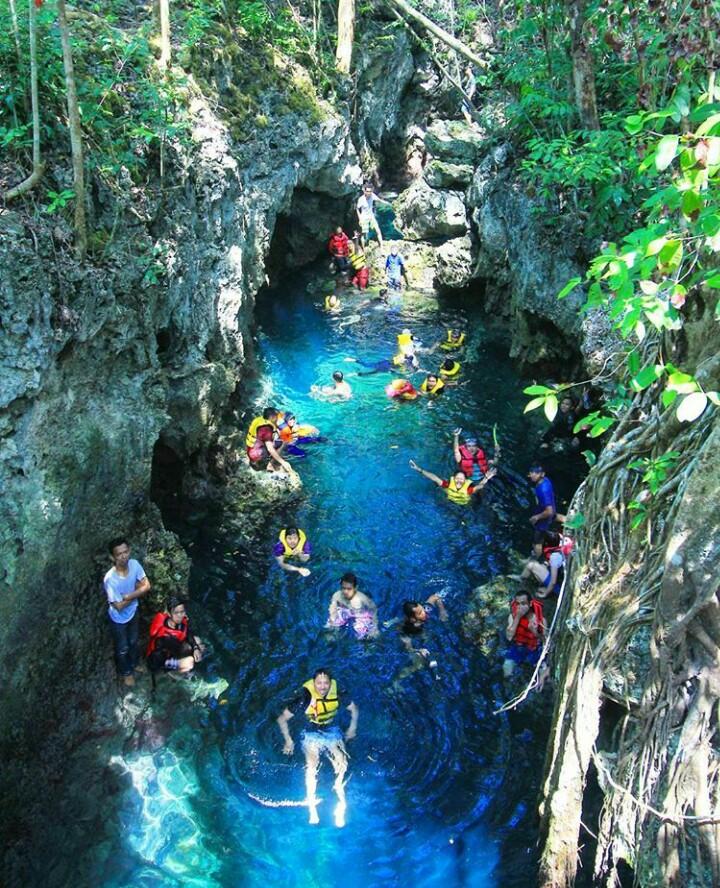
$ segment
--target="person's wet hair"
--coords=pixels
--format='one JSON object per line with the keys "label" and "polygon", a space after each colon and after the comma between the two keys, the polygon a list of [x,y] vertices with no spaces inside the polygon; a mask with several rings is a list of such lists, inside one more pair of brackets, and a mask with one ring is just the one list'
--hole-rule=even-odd
{"label": "person's wet hair", "polygon": [[288,526],[285,530],[286,536],[290,536],[292,535],[297,536],[299,535],[299,531],[297,527],[292,526]]}
{"label": "person's wet hair", "polygon": [[178,596],[170,596],[167,601],[166,610],[167,608],[168,613],[172,613],[177,607],[186,605],[185,600]]}
{"label": "person's wet hair", "polygon": [[263,419],[269,420],[273,417],[277,415],[278,411],[275,407],[270,406],[266,408],[262,412]]}
{"label": "person's wet hair", "polygon": [[410,619],[414,619],[414,609],[421,604],[419,601],[411,600],[406,600],[402,606],[403,612],[406,618]]}
{"label": "person's wet hair", "polygon": [[122,545],[127,545],[129,549],[129,543],[126,537],[122,536],[118,536],[110,540],[108,544],[108,551],[113,556],[115,548],[116,548]]}
{"label": "person's wet hair", "polygon": [[454,361],[453,360],[448,358],[443,362],[442,369],[446,370],[450,370],[452,369],[454,365]]}
{"label": "person's wet hair", "polygon": [[332,676],[330,672],[327,668],[321,667],[316,670],[313,676],[313,680],[321,675],[325,675],[330,680],[332,680]]}
{"label": "person's wet hair", "polygon": [[343,373],[340,371],[335,371],[332,375],[333,380],[337,382],[339,382],[343,381]]}
{"label": "person's wet hair", "polygon": [[354,587],[357,587],[358,579],[356,575],[352,572],[347,572],[342,575],[340,580],[341,584],[346,582]]}
{"label": "person's wet hair", "polygon": [[544,546],[560,546],[560,536],[557,532],[551,531],[545,531],[543,535],[542,542]]}

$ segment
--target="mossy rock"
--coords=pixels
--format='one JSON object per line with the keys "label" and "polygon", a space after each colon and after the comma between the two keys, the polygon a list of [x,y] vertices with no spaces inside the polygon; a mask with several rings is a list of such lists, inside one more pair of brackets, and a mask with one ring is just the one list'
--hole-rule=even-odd
{"label": "mossy rock", "polygon": [[455,164],[433,159],[428,164],[423,171],[423,175],[427,183],[433,188],[450,188],[456,186],[466,186],[471,182],[474,170],[470,164]]}

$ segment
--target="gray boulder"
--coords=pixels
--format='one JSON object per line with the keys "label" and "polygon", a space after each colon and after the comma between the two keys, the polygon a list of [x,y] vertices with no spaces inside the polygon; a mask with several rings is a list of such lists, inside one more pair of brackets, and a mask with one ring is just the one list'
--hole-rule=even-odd
{"label": "gray boulder", "polygon": [[461,192],[453,191],[441,191],[433,189],[423,180],[418,180],[399,196],[394,206],[396,214],[395,222],[406,238],[413,240],[456,237],[465,234],[468,226],[465,206]]}
{"label": "gray boulder", "polygon": [[435,282],[440,286],[455,289],[460,289],[468,286],[473,277],[476,258],[474,253],[473,244],[469,236],[464,236],[447,241],[436,250],[436,269]]}
{"label": "gray boulder", "polygon": [[463,121],[451,120],[436,120],[429,126],[425,136],[425,144],[429,153],[438,159],[456,164],[473,164],[476,160],[487,143],[488,138],[486,134],[475,126],[470,125]]}
{"label": "gray boulder", "polygon": [[464,186],[468,185],[473,177],[473,167],[468,164],[454,164],[434,159],[424,168],[423,175],[427,183],[434,188],[448,188],[459,185]]}

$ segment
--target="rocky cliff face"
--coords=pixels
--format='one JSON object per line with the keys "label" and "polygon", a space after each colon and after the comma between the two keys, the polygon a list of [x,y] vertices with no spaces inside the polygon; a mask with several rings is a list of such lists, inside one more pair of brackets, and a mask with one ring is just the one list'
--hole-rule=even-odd
{"label": "rocky cliff face", "polygon": [[[265,260],[279,213],[291,213],[293,194],[304,189],[343,205],[361,177],[346,119],[320,102],[309,116],[289,113],[258,133],[254,143],[240,147],[201,95],[194,94],[187,109],[192,123],[190,144],[175,146],[165,172],[163,199],[146,197],[129,182],[125,195],[112,195],[99,184],[95,210],[98,227],[108,218],[115,234],[95,260],[79,267],[56,240],[57,233],[9,210],[0,211],[0,406],[0,485],[4,493],[0,507],[0,647],[3,671],[0,752],[4,763],[3,820],[26,830],[50,785],[38,776],[38,761],[58,775],[65,750],[102,718],[113,721],[112,696],[100,690],[114,685],[100,580],[108,564],[102,556],[108,538],[121,532],[146,541],[148,550],[168,543],[158,538],[161,520],[150,499],[154,453],[187,465],[205,460],[227,421],[252,362],[251,324],[254,295],[265,280]],[[182,566],[167,576],[167,584],[184,581]]]}

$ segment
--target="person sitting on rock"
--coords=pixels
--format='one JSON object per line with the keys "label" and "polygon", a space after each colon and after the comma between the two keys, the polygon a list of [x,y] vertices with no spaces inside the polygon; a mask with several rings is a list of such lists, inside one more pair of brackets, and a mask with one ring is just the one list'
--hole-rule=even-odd
{"label": "person sitting on rock", "polygon": [[539,585],[535,593],[535,599],[545,599],[558,590],[562,583],[564,569],[566,565],[566,560],[573,548],[573,540],[569,537],[550,531],[544,531],[541,540],[533,542],[533,555],[526,563],[521,574],[513,579],[523,580],[533,577]]}
{"label": "person sitting on rock", "polygon": [[571,397],[565,395],[560,402],[558,411],[550,425],[544,433],[541,440],[541,449],[549,448],[554,441],[558,441],[561,447],[566,446],[576,449],[580,446],[580,440],[574,429],[577,419],[574,402]]}
{"label": "person sitting on rock", "polygon": [[403,257],[399,253],[398,245],[393,244],[390,253],[386,259],[385,266],[388,289],[397,291],[401,291],[404,279],[406,287],[410,285]]}
{"label": "person sitting on rock", "polygon": [[308,562],[311,556],[311,546],[304,531],[294,526],[290,526],[280,531],[278,539],[273,548],[273,554],[278,565],[285,571],[297,573],[304,577],[310,576],[311,572],[309,568],[289,563],[289,559],[296,559],[304,564]]}
{"label": "person sitting on rock", "polygon": [[192,671],[196,663],[202,659],[205,649],[200,639],[191,632],[184,601],[176,597],[171,597],[168,601],[166,610],[155,615],[151,624],[149,641],[146,651],[148,665],[152,672],[163,671],[175,671],[181,674],[186,674]]}
{"label": "person sitting on rock", "polygon": [[349,400],[352,396],[352,391],[350,385],[345,381],[342,371],[335,371],[332,375],[334,386],[321,386],[315,385],[311,386],[311,394],[317,397],[334,398],[342,400]]}
{"label": "person sitting on rock", "polygon": [[279,413],[275,407],[266,407],[261,416],[252,419],[246,438],[246,451],[251,467],[258,470],[277,471],[284,471],[292,475],[294,471],[287,461],[281,456],[284,444],[276,448],[274,441],[277,432],[276,425]]}
{"label": "person sitting on rock", "polygon": [[350,253],[349,258],[353,273],[352,284],[356,289],[365,290],[369,286],[370,270],[368,266],[365,250],[360,241],[358,232],[356,233],[350,245]]}
{"label": "person sitting on rock", "polygon": [[502,672],[506,678],[511,676],[516,664],[528,663],[533,666],[537,664],[542,650],[542,641],[547,629],[541,603],[533,598],[528,591],[520,591],[513,597],[505,633],[510,646],[506,649]]}
{"label": "person sitting on rock", "polygon": [[334,233],[331,236],[328,245],[329,252],[333,258],[337,274],[343,274],[349,271],[349,239],[347,235],[343,230],[342,226],[337,226]]}
{"label": "person sitting on rock", "polygon": [[491,468],[482,480],[475,484],[467,477],[463,471],[456,471],[450,480],[443,480],[438,476],[421,468],[411,459],[409,463],[411,468],[418,472],[444,490],[449,500],[454,503],[465,505],[469,504],[473,496],[481,491],[497,472],[496,468]]}

